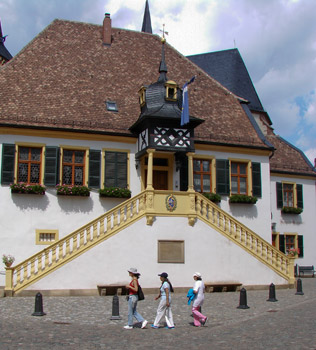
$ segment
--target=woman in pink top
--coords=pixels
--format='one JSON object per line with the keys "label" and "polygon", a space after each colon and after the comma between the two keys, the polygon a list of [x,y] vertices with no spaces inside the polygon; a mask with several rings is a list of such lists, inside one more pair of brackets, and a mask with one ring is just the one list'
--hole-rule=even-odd
{"label": "woman in pink top", "polygon": [[204,283],[203,283],[201,274],[197,271],[193,276],[195,283],[193,288],[193,292],[195,295],[193,302],[192,311],[194,319],[194,326],[199,327],[202,325],[204,326],[207,320],[207,317],[203,315],[200,311],[202,305],[204,301],[204,294],[205,288]]}

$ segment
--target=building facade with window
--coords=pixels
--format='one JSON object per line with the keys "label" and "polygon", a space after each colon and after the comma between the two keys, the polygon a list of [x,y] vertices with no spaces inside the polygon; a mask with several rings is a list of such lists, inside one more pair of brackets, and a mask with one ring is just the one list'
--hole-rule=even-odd
{"label": "building facade with window", "polygon": [[[6,295],[31,292],[35,290],[96,293],[98,284],[117,284],[127,281],[127,270],[132,264],[142,272],[142,287],[151,288],[155,286],[157,273],[167,269],[175,287],[190,287],[193,271],[200,270],[206,282],[233,281],[246,285],[293,284],[294,261],[281,251],[283,243],[285,249],[298,246],[303,234],[306,242],[306,233],[296,229],[295,223],[271,234],[271,224],[281,220],[272,204],[281,182],[283,206],[299,208],[302,198],[311,202],[311,210],[316,210],[315,197],[309,187],[316,179],[314,170],[309,168],[307,176],[271,177],[271,160],[277,154],[275,143],[259,129],[245,99],[238,97],[155,35],[112,28],[110,16],[106,14],[103,26],[55,20],[14,58],[0,69],[0,82],[8,88],[1,91],[0,115],[1,159],[1,254],[13,254],[16,259],[14,266],[6,270],[6,281],[1,274],[0,285],[5,285]],[[181,114],[183,93],[180,87],[193,76],[197,76],[189,89],[190,114],[188,123],[181,123]],[[297,215],[307,221],[310,228],[315,220],[304,204],[304,212]],[[304,249],[306,263],[312,263],[316,253]]]}
{"label": "building facade with window", "polygon": [[275,148],[270,159],[271,213],[272,244],[286,254],[292,251],[297,251],[297,257],[296,264],[301,265],[314,265],[312,250],[312,245],[303,243],[313,241],[314,231],[312,217],[315,213],[315,168],[301,151],[279,136],[274,133],[271,119],[263,107],[238,49],[232,49],[216,52],[187,56],[191,60],[235,94],[247,100],[249,109],[260,131],[264,136]]}

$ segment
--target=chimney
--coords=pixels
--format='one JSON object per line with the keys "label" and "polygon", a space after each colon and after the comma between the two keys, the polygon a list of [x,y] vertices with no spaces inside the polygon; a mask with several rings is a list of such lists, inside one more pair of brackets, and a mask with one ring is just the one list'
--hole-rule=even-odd
{"label": "chimney", "polygon": [[103,45],[108,46],[112,45],[111,44],[111,20],[110,15],[109,13],[105,13],[105,15],[103,23]]}

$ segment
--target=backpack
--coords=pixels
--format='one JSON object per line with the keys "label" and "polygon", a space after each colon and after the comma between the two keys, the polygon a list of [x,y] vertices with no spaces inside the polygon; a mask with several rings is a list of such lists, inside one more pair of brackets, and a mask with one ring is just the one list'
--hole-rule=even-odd
{"label": "backpack", "polygon": [[145,297],[142,289],[140,285],[138,285],[138,292],[137,290],[138,300],[140,301],[145,299]]}

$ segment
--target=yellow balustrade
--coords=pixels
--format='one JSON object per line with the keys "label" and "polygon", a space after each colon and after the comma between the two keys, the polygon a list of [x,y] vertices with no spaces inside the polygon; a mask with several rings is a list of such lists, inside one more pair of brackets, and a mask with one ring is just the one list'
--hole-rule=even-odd
{"label": "yellow balustrade", "polygon": [[[89,249],[122,230],[128,225],[144,216],[145,214],[145,198],[145,193],[143,192],[138,195],[128,200],[105,213],[87,224],[44,249],[6,271],[6,281],[5,292],[8,297],[26,288],[40,279],[82,254]],[[105,223],[105,219],[107,228],[104,232]]]}
{"label": "yellow balustrade", "polygon": [[[213,221],[205,215],[202,215],[198,209],[197,212],[197,216],[203,221],[211,226],[247,251],[272,269],[291,284],[294,284],[294,262],[283,253],[267,242],[251,230],[224,211],[200,194],[196,193],[198,200],[199,206],[204,205],[203,202],[207,202],[210,207],[213,207],[213,214],[216,218],[219,217],[219,221],[217,220]],[[223,222],[227,222],[231,222],[229,226],[223,227]]]}
{"label": "yellow balustrade", "polygon": [[200,219],[272,269],[291,284],[294,284],[294,259],[289,258],[259,236],[202,195],[193,191],[172,193],[176,200],[176,207],[173,211],[166,207],[166,198],[170,195],[170,191],[155,191],[151,189],[147,189],[136,196],[127,200],[104,214],[20,263],[6,270],[6,278],[5,295],[11,296],[19,292],[77,257],[101,242],[109,238],[143,217],[147,216],[147,224],[152,225],[154,216],[175,216],[188,217],[188,224],[193,226],[196,219]]}

